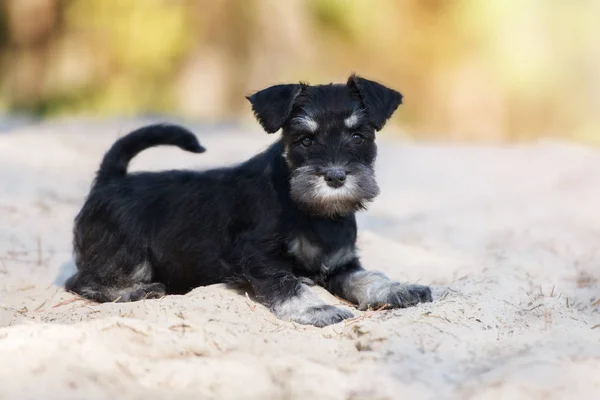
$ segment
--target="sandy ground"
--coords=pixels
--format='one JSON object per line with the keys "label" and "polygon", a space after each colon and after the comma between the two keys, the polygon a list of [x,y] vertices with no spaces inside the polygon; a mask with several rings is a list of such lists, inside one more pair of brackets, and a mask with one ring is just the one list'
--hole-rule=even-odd
{"label": "sandy ground", "polygon": [[[435,302],[404,310],[354,313],[358,318],[321,329],[281,321],[245,296],[218,285],[196,289],[189,294],[127,304],[95,304],[77,298],[54,284],[62,264],[70,258],[71,223],[83,200],[101,156],[115,138],[142,122],[76,122],[13,127],[0,135],[0,399],[164,399],[187,398],[210,399],[541,399],[600,398],[600,151],[554,142],[509,147],[418,145],[381,138],[378,172],[383,194],[360,219],[360,246],[365,265],[401,280],[434,285]],[[133,161],[132,170],[212,166],[240,160],[265,147],[274,138],[255,130],[195,129],[209,152],[198,156],[167,148],[149,150]],[[335,305],[340,302],[322,290],[321,295]]]}

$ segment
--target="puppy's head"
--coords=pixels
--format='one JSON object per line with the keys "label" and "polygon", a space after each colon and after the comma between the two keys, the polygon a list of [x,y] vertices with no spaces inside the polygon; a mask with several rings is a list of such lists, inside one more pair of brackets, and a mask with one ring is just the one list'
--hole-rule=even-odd
{"label": "puppy's head", "polygon": [[374,163],[376,156],[375,132],[381,130],[403,99],[401,94],[378,83],[353,75],[346,84],[335,84],[311,86],[303,83],[271,86],[248,97],[257,119],[269,134],[282,129],[282,155],[291,172],[291,197],[301,208],[314,215],[332,217],[342,216],[363,209],[379,192],[374,173]]}

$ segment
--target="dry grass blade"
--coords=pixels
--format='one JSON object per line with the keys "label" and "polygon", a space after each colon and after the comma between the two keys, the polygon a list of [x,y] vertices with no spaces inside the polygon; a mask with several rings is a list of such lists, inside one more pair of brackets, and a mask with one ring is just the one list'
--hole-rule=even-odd
{"label": "dry grass blade", "polygon": [[526,312],[529,312],[534,310],[543,306],[545,304],[539,304],[535,306],[528,309],[523,310]]}
{"label": "dry grass blade", "polygon": [[356,307],[356,305],[348,301],[347,300],[337,296],[334,297],[342,304],[353,307]]}
{"label": "dry grass blade", "polygon": [[376,313],[385,309],[391,305],[388,304],[384,304],[382,305],[376,309],[367,311],[362,315],[357,317],[348,319],[343,322],[347,326],[351,325],[357,322],[370,318],[375,315],[378,314]]}
{"label": "dry grass blade", "polygon": [[179,323],[181,324],[176,324],[169,327],[169,330],[176,331],[184,332],[189,329],[193,329],[194,328],[190,325],[185,323]]}
{"label": "dry grass blade", "polygon": [[34,312],[38,312],[43,311],[43,308],[45,304],[50,300],[48,299],[44,301],[39,305],[38,306],[34,311]]}
{"label": "dry grass blade", "polygon": [[120,328],[125,328],[130,330],[131,331],[144,336],[148,337],[149,335],[148,333],[140,330],[129,325],[125,324],[121,322],[116,322],[116,323],[106,327],[102,329],[102,331],[106,331],[115,328],[115,327]]}
{"label": "dry grass blade", "polygon": [[63,301],[51,307],[53,308],[57,308],[74,302],[80,301],[84,301],[86,299],[82,298],[78,297],[79,298],[74,298]]}
{"label": "dry grass blade", "polygon": [[59,291],[61,291],[61,289],[57,289],[51,296],[46,299],[39,305],[34,309],[34,312],[39,312],[44,311],[43,307],[54,298]]}
{"label": "dry grass blade", "polygon": [[249,296],[247,292],[245,292],[245,296],[247,300],[246,302],[249,307],[251,311],[255,311],[256,307],[255,303],[254,305],[253,303]]}

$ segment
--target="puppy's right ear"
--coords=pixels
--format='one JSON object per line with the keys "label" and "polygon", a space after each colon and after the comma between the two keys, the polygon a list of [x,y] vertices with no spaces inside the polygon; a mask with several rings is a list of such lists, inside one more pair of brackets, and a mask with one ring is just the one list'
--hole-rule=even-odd
{"label": "puppy's right ear", "polygon": [[280,129],[290,116],[296,97],[300,94],[302,86],[299,84],[285,84],[281,85],[276,85],[262,90],[250,96],[245,97],[250,101],[255,116],[264,129],[268,133],[275,133]]}

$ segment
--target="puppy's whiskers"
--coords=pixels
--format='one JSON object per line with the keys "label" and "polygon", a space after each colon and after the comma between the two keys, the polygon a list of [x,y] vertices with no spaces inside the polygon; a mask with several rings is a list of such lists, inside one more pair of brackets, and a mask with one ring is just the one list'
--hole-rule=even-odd
{"label": "puppy's whiskers", "polygon": [[313,214],[322,216],[333,217],[344,215],[364,209],[367,203],[373,200],[379,194],[379,189],[375,180],[373,169],[366,166],[354,167],[354,173],[347,175],[343,185],[336,188],[329,186],[322,176],[318,174],[317,168],[305,165],[294,170],[290,182],[292,199],[301,207]]}

